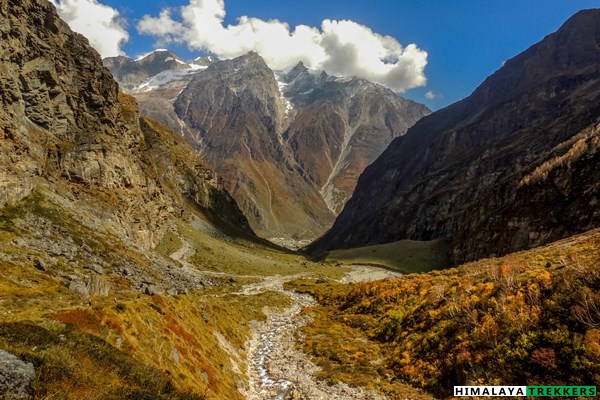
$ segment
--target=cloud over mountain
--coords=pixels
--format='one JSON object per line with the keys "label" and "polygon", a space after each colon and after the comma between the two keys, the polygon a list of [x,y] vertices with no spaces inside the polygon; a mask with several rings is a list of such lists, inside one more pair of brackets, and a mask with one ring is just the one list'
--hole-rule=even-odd
{"label": "cloud over mountain", "polygon": [[139,33],[153,36],[162,44],[174,43],[185,44],[191,49],[210,52],[222,58],[233,58],[251,51],[257,51],[273,69],[282,69],[290,67],[301,61],[310,68],[322,69],[331,74],[357,76],[379,83],[399,92],[426,84],[424,69],[427,63],[427,53],[413,44],[402,46],[395,38],[375,33],[369,28],[350,20],[324,20],[319,28],[302,25],[291,28],[287,23],[277,20],[266,20],[245,16],[240,17],[235,24],[224,26],[224,19],[226,14],[224,0],[190,0],[188,5],[175,9],[163,9],[158,16],[145,15],[137,24]]}
{"label": "cloud over mountain", "polygon": [[66,21],[73,30],[84,35],[89,41],[92,46],[104,57],[116,56],[124,54],[120,47],[129,40],[129,34],[125,28],[126,23],[120,16],[118,11],[95,0],[50,0],[52,4],[56,7],[61,18]]}

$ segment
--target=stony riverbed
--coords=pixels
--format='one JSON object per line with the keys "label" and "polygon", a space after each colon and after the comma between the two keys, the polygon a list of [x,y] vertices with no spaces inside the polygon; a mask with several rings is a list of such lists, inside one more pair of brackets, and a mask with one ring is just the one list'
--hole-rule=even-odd
{"label": "stony riverbed", "polygon": [[[265,290],[274,290],[285,294],[293,300],[293,304],[284,310],[274,311],[265,306],[268,317],[266,321],[252,323],[252,336],[247,344],[249,385],[244,394],[248,400],[340,400],[345,399],[370,400],[385,399],[375,393],[361,388],[352,387],[344,383],[332,385],[317,379],[314,375],[319,369],[304,353],[296,349],[297,336],[300,328],[310,322],[309,317],[301,313],[302,309],[315,304],[315,300],[309,295],[297,293],[283,289],[283,283],[299,276],[267,277],[262,283],[249,285],[243,290],[243,294],[252,294]],[[381,270],[373,267],[362,267],[351,270],[350,277],[354,281],[358,275],[363,279],[371,279],[367,269],[381,279]]]}

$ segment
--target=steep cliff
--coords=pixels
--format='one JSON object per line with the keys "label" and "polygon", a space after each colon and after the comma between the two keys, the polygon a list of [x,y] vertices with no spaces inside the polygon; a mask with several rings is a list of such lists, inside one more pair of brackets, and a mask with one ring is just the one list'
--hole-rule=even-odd
{"label": "steep cliff", "polygon": [[[0,50],[0,126],[4,135],[0,145],[1,184],[0,206],[12,205],[35,191],[50,191],[93,212],[111,231],[143,248],[151,248],[157,244],[169,218],[180,216],[189,202],[215,218],[230,221],[249,233],[247,223],[219,181],[193,152],[182,153],[186,162],[165,159],[179,142],[167,143],[172,133],[162,133],[167,142],[157,145],[151,136],[158,129],[144,122],[142,131],[135,101],[131,97],[119,94],[117,85],[97,54],[82,36],[71,32],[67,25],[59,19],[53,7],[47,1],[3,1],[0,9],[2,14]],[[229,214],[221,214],[224,203]],[[152,151],[160,145],[162,152]]]}
{"label": "steep cliff", "polygon": [[[405,238],[420,240],[448,239],[453,259],[458,262],[532,247],[598,226],[599,222],[594,206],[598,193],[594,178],[595,149],[575,144],[593,141],[600,114],[600,9],[578,12],[557,31],[508,62],[491,76],[467,98],[421,120],[404,136],[394,141],[378,160],[365,170],[350,201],[330,231],[310,247],[315,251],[387,242]],[[548,162],[570,151],[575,146],[582,151],[576,161]],[[532,181],[526,178],[539,168],[546,170],[543,179]]]}

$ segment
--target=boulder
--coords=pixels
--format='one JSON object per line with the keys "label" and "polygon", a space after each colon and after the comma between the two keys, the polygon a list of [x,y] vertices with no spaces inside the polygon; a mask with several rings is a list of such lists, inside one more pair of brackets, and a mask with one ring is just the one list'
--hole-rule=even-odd
{"label": "boulder", "polygon": [[35,377],[35,371],[32,364],[23,361],[14,355],[5,351],[0,349],[0,397],[3,398],[16,400],[33,399],[33,384]]}

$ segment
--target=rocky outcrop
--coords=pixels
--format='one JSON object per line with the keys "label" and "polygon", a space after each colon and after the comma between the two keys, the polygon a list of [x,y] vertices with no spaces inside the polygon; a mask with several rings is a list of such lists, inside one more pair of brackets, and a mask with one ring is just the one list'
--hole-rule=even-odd
{"label": "rocky outcrop", "polygon": [[[139,163],[143,136],[124,121],[116,84],[107,69],[101,67],[100,57],[82,36],[72,33],[66,24],[59,19],[53,6],[46,2],[39,1],[9,2],[0,5],[3,23],[0,29],[3,59],[0,63],[0,99],[1,103],[0,122],[4,136],[0,144],[0,164],[11,188],[17,187],[10,201],[18,200],[36,188],[53,184],[59,191],[61,185],[75,185],[89,190],[108,189],[116,191],[143,191],[149,195],[146,178]],[[141,246],[149,247],[154,243],[150,236],[153,223],[144,218],[120,233],[135,238]],[[142,210],[132,213],[125,210],[127,206],[122,203],[111,205],[117,209],[111,213],[116,226],[125,227],[120,222],[142,214]]]}
{"label": "rocky outcrop", "polygon": [[[7,1],[2,4],[3,23],[0,27],[3,58],[1,64],[2,87],[1,100],[3,105],[0,120],[4,135],[1,163],[9,168],[7,175],[13,176],[18,175],[38,176],[52,172],[74,182],[115,187],[133,186],[139,183],[139,170],[126,161],[128,148],[140,138],[119,122],[121,110],[117,100],[117,87],[106,69],[98,68],[99,55],[88,46],[83,37],[71,33],[67,25],[58,19],[52,6],[48,3]],[[121,150],[103,156],[102,151],[107,148],[110,136],[119,136],[122,145]],[[36,26],[44,26],[44,30],[31,30]],[[48,14],[53,16],[46,21]]]}
{"label": "rocky outcrop", "polygon": [[33,399],[33,383],[35,379],[35,371],[32,364],[22,361],[17,357],[1,349],[0,350],[0,397],[4,399],[23,400]]}
{"label": "rocky outcrop", "polygon": [[[594,208],[598,193],[594,178],[595,154],[592,146],[575,145],[593,140],[600,114],[600,65],[598,56],[600,44],[600,9],[580,12],[567,21],[558,31],[506,63],[467,98],[421,120],[404,136],[395,140],[376,162],[365,170],[351,199],[331,230],[310,248],[317,253],[327,249],[360,246],[408,238],[417,240],[448,239],[453,259],[457,262],[506,253],[538,245],[598,226],[600,222]],[[552,163],[552,161],[576,148],[587,148],[577,160]],[[530,179],[540,167],[543,180]]]}
{"label": "rocky outcrop", "polygon": [[[207,169],[193,152],[181,152],[179,141],[158,146],[167,156],[154,153],[152,129],[142,129],[136,104],[133,98],[119,93],[118,86],[107,69],[103,67],[99,54],[91,48],[83,36],[74,33],[59,18],[52,4],[41,0],[9,1],[0,4],[0,92],[0,123],[3,139],[0,143],[0,186],[7,189],[0,198],[0,205],[6,206],[39,189],[54,192],[102,219],[103,225],[120,237],[139,247],[147,249],[156,246],[170,218],[178,217],[190,206],[201,208],[214,219],[224,219],[239,225],[240,230],[250,233],[245,220],[215,175]],[[184,176],[177,185],[166,184],[166,178]],[[162,128],[155,127],[166,140],[173,135]],[[235,213],[228,216],[219,216],[225,203],[225,211]],[[185,161],[175,161],[179,155],[189,158]]]}

